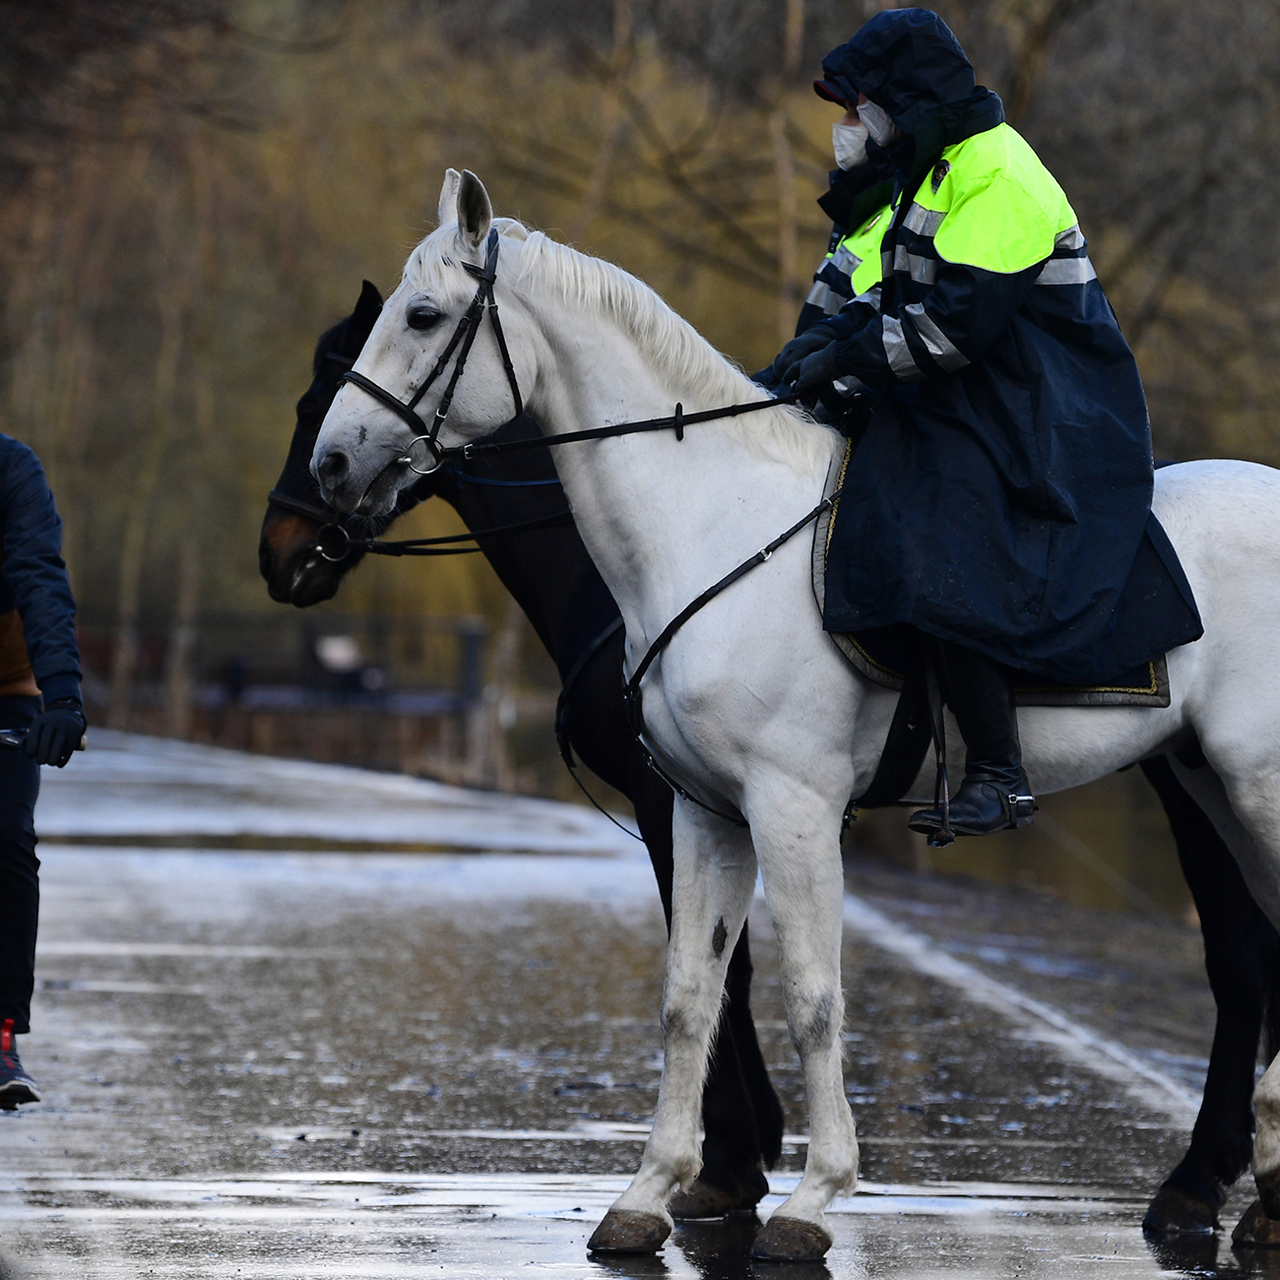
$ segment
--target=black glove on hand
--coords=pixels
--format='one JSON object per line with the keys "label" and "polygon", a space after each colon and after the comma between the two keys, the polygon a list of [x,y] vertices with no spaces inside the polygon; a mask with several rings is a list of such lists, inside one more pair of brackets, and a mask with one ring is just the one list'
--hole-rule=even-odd
{"label": "black glove on hand", "polygon": [[773,365],[773,379],[775,385],[785,384],[791,381],[795,371],[804,358],[826,346],[832,341],[833,334],[823,324],[817,324],[788,342],[776,358]]}
{"label": "black glove on hand", "polygon": [[801,396],[806,392],[821,390],[829,386],[844,373],[839,357],[839,343],[831,341],[818,350],[808,355],[791,371],[790,380],[794,391]]}
{"label": "black glove on hand", "polygon": [[63,705],[53,705],[38,715],[29,728],[24,751],[40,764],[48,764],[61,768],[67,763],[86,732],[86,720],[79,706],[70,703]]}

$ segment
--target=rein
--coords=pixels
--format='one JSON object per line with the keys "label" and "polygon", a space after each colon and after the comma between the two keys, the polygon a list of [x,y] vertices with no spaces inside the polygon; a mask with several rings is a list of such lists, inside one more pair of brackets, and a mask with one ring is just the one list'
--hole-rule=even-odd
{"label": "rein", "polygon": [[677,404],[674,414],[666,417],[607,425],[547,437],[501,441],[474,441],[463,445],[448,447],[440,451],[443,458],[457,457],[467,461],[482,456],[540,448],[551,448],[570,443],[647,432],[674,429],[677,440],[683,441],[685,427],[724,418],[729,418],[797,402],[797,397],[793,392],[759,401],[739,403],[686,414],[681,403]]}
{"label": "rein", "polygon": [[387,556],[423,556],[468,554],[482,551],[481,546],[456,546],[448,544],[475,542],[488,537],[506,536],[571,521],[572,513],[567,510],[534,519],[467,533],[428,538],[383,542],[373,538],[352,538],[342,526],[331,523],[324,526],[317,535],[317,549],[322,557],[333,562],[341,561],[351,549]]}
{"label": "rein", "polygon": [[[272,489],[267,495],[269,503],[317,522],[321,525],[316,537],[315,548],[324,559],[337,563],[353,550],[392,556],[421,556],[471,554],[482,550],[478,540],[488,537],[508,536],[569,521],[573,517],[568,510],[534,519],[462,534],[384,542],[374,538],[352,537],[345,528],[334,521],[334,512]],[[477,542],[476,546],[457,546],[450,544]]]}
{"label": "rein", "polygon": [[278,490],[272,489],[267,496],[268,503],[279,507],[294,514],[300,515],[324,525],[331,524],[335,513],[332,509],[304,501],[282,493]]}

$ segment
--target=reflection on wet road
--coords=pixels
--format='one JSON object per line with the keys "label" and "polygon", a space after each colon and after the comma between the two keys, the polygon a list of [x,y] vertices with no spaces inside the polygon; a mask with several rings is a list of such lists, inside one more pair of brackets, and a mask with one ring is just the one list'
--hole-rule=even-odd
{"label": "reflection on wet road", "polygon": [[[268,813],[275,838],[294,820],[310,841],[322,838],[325,814],[346,809],[342,839],[436,845],[471,823],[470,853],[367,854],[45,844],[44,910],[33,1034],[21,1047],[48,1100],[0,1118],[0,1254],[17,1277],[638,1276],[703,1277],[1151,1276],[1186,1271],[1270,1275],[1265,1254],[1245,1273],[1226,1247],[1153,1257],[1137,1228],[1147,1199],[1181,1153],[1187,1125],[1186,1089],[1153,1071],[1127,1079],[1124,1059],[1054,1012],[980,976],[922,941],[893,942],[873,912],[851,899],[844,956],[849,1007],[846,1081],[862,1144],[862,1189],[835,1205],[836,1247],[824,1265],[780,1268],[745,1261],[755,1224],[738,1220],[681,1227],[658,1259],[588,1260],[584,1240],[634,1168],[657,1094],[663,929],[646,859],[587,813],[409,784],[302,765],[282,803],[270,803],[280,779],[259,760],[185,747],[166,775],[176,799],[143,768],[155,744],[100,735],[79,785],[71,769],[46,788],[48,823],[68,840],[126,836],[131,813],[191,843],[202,829],[252,836],[255,814]],[[767,1060],[787,1107],[789,1138],[765,1212],[794,1184],[804,1156],[802,1097],[763,906],[756,904],[756,1010]]]}

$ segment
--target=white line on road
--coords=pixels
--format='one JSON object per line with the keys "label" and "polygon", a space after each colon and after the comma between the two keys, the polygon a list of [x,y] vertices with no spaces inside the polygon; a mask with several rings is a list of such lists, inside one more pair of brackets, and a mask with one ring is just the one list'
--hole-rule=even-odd
{"label": "white line on road", "polygon": [[1033,1040],[1053,1048],[1092,1071],[1122,1084],[1137,1101],[1168,1117],[1174,1123],[1191,1127],[1201,1100],[1186,1086],[1147,1064],[1123,1046],[1083,1026],[1057,1010],[959,960],[926,937],[899,924],[856,895],[845,894],[844,924],[865,940],[897,957],[919,972],[949,984],[970,1000],[997,1012],[1020,1027]]}

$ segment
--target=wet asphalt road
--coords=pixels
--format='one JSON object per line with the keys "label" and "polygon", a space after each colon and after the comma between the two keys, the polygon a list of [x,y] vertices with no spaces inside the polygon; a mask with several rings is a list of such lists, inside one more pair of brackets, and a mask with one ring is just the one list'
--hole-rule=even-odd
{"label": "wet asphalt road", "polygon": [[[1280,1259],[1237,1257],[1212,1239],[1157,1257],[1138,1228],[1148,1198],[1183,1149],[1197,1087],[1193,1054],[1180,1077],[1019,984],[1016,974],[969,967],[962,945],[939,946],[854,896],[846,906],[847,1085],[862,1140],[862,1189],[833,1207],[837,1243],[825,1264],[778,1268],[746,1261],[754,1223],[737,1221],[681,1227],[657,1259],[589,1260],[584,1241],[635,1167],[657,1092],[663,928],[644,854],[586,810],[98,733],[92,751],[46,783],[41,810],[44,899],[33,1033],[20,1046],[47,1099],[0,1120],[0,1277],[642,1277],[1125,1277],[1192,1274],[1280,1274]],[[788,1040],[766,913],[758,902],[751,921],[757,961],[755,1008],[766,1056],[787,1108],[789,1134],[805,1132],[798,1063]],[[793,1137],[771,1182],[776,1193],[793,1185],[803,1161],[803,1137]]]}

